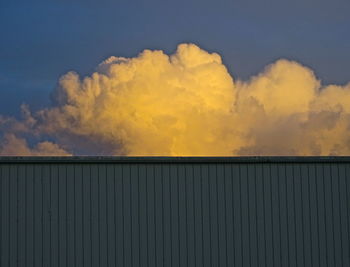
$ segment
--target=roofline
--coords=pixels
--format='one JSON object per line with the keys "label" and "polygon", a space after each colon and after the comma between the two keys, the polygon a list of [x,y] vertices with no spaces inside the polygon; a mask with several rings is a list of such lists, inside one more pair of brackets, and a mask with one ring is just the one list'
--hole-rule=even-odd
{"label": "roofline", "polygon": [[0,164],[9,163],[87,163],[350,163],[350,156],[296,156],[258,156],[236,157],[141,157],[107,156],[94,156],[50,157],[29,157],[11,156],[9,157],[0,157]]}

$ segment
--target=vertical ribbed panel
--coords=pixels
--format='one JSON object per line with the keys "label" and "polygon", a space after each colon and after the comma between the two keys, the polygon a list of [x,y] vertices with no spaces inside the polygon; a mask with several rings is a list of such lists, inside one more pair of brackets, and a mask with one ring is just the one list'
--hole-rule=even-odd
{"label": "vertical ribbed panel", "polygon": [[350,223],[350,165],[345,163],[177,163],[160,163],[17,163],[0,164],[1,195],[0,200],[0,267],[20,266],[27,267],[70,267],[147,266],[151,267],[268,266],[321,266],[350,266]]}

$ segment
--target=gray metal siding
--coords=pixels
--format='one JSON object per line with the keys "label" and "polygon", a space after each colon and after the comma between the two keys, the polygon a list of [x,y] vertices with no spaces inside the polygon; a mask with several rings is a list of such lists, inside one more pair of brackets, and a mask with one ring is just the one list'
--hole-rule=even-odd
{"label": "gray metal siding", "polygon": [[39,163],[4,163],[0,164],[1,195],[0,200],[0,263],[0,267],[21,266],[25,267],[56,266],[96,267],[121,266],[177,267],[208,266],[350,266],[350,163],[343,162],[305,163],[280,162],[260,163],[212,163],[158,162],[74,163],[45,162]]}

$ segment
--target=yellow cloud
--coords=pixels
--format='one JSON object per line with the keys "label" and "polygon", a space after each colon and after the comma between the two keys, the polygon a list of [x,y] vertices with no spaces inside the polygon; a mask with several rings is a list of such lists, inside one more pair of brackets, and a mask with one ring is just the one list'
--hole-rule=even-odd
{"label": "yellow cloud", "polygon": [[[35,154],[44,154],[67,153],[61,147],[74,154],[86,154],[166,156],[220,156],[243,155],[342,155],[350,153],[350,140],[348,132],[350,120],[350,86],[338,86],[334,85],[322,87],[312,70],[294,61],[279,60],[265,68],[261,73],[247,81],[235,81],[228,72],[217,53],[209,53],[192,44],[181,44],[173,55],[167,55],[163,52],[146,50],[134,58],[112,57],[102,62],[91,76],[80,78],[76,72],[69,72],[60,78],[58,87],[54,94],[55,106],[32,113],[24,108],[25,117],[21,122],[6,118],[0,119],[0,129],[5,135],[2,142],[10,144],[8,140],[12,138],[12,146],[28,147],[23,136],[28,134],[36,137],[39,143],[33,150]],[[1,154],[9,153],[9,144],[0,148]],[[57,144],[42,142],[48,137]],[[19,150],[18,154],[31,153],[25,150]]]}

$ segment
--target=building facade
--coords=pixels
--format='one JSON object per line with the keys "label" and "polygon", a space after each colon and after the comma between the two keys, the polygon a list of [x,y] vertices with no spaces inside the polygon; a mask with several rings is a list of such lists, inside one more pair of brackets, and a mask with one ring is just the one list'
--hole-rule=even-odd
{"label": "building facade", "polygon": [[43,158],[0,158],[0,267],[35,267],[42,266],[73,267],[146,266],[151,267],[272,266],[350,266],[350,157],[296,157],[198,158],[135,158],[101,157]]}

